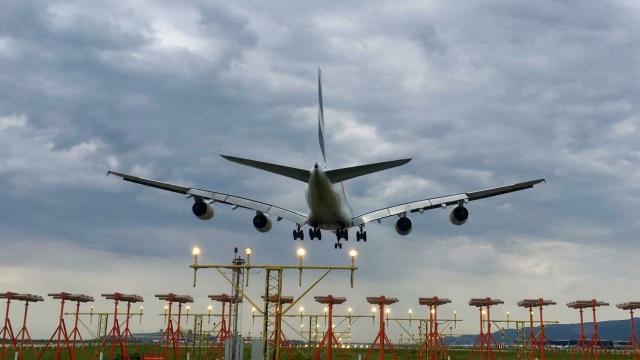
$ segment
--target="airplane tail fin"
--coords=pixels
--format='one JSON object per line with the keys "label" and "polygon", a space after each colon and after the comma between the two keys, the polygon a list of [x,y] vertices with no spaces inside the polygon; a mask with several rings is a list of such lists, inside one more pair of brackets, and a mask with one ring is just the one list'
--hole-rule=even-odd
{"label": "airplane tail fin", "polygon": [[318,66],[318,102],[319,106],[318,113],[318,133],[319,143],[324,163],[326,163],[326,157],[324,139],[324,126],[323,101],[321,79],[321,71]]}
{"label": "airplane tail fin", "polygon": [[403,165],[409,162],[412,159],[408,158],[409,159],[402,159],[357,166],[326,171],[325,173],[332,183],[337,183],[357,177],[376,172],[384,170]]}
{"label": "airplane tail fin", "polygon": [[225,159],[236,163],[270,172],[280,175],[298,180],[307,183],[310,177],[310,172],[307,170],[301,169],[275,164],[264,162],[248,159],[225,155],[220,155]]}

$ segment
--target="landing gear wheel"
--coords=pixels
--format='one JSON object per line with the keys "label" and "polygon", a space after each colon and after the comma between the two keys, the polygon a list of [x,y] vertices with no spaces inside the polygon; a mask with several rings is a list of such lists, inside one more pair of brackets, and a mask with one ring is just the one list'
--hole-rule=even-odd
{"label": "landing gear wheel", "polygon": [[304,239],[304,232],[300,229],[294,229],[292,235],[293,233],[293,237],[294,241],[300,239],[302,242]]}
{"label": "landing gear wheel", "polygon": [[338,246],[339,249],[342,249],[342,245],[344,244],[339,243]]}
{"label": "landing gear wheel", "polygon": [[336,249],[338,249],[338,245],[340,244],[336,243],[334,245],[335,250]]}
{"label": "landing gear wheel", "polygon": [[309,228],[308,233],[309,231],[309,236],[311,240],[314,240],[314,238],[320,240],[322,240],[322,237],[320,228]]}
{"label": "landing gear wheel", "polygon": [[367,237],[366,235],[366,231],[357,231],[356,234],[356,240],[359,242],[361,240],[365,242],[366,242]]}

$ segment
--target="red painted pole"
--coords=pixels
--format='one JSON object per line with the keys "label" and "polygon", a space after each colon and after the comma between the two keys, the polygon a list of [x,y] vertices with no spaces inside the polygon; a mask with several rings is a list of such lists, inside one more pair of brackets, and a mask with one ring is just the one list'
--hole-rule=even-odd
{"label": "red painted pole", "polygon": [[384,319],[385,313],[384,314],[385,309],[385,305],[382,301],[380,304],[380,318],[379,322],[380,328],[380,339],[379,360],[384,360],[384,348],[386,336],[385,329],[385,317]]}
{"label": "red painted pole", "polygon": [[30,343],[31,343],[31,339],[27,329],[26,326],[27,317],[28,311],[29,301],[25,301],[25,307],[23,317],[22,328],[20,331],[21,336],[20,343],[18,358],[20,360],[22,360],[23,356],[23,352],[25,336],[26,334],[28,338]]}
{"label": "red painted pole", "polygon": [[600,338],[599,338],[597,321],[596,318],[596,307],[594,306],[592,307],[593,321],[593,334],[591,342],[592,347],[595,352],[595,360],[598,360],[599,354]]}
{"label": "red painted pole", "polygon": [[490,309],[490,306],[486,306],[487,318],[486,320],[487,324],[487,331],[486,335],[487,339],[487,356],[488,360],[493,358],[492,354],[492,350],[491,343],[492,342],[491,337],[492,336],[491,331]]}
{"label": "red painted pole", "polygon": [[[173,325],[172,320],[172,301],[169,301],[168,308],[167,327],[165,331],[166,336],[165,351],[165,359],[168,359],[169,347],[169,343],[174,341]],[[175,354],[176,358],[177,360],[177,354]]]}
{"label": "red painted pole", "polygon": [[129,329],[129,325],[130,313],[131,302],[127,302],[127,306],[125,323],[124,338],[125,342],[128,342],[129,336],[131,333]]}
{"label": "red painted pole", "polygon": [[5,350],[5,342],[7,339],[8,334],[8,338],[11,348],[16,346],[15,338],[12,327],[9,315],[10,309],[11,298],[7,297],[6,305],[5,316],[4,326],[2,330],[2,357],[4,357]]}
{"label": "red painted pole", "polygon": [[545,342],[546,338],[544,332],[543,308],[542,302],[541,300],[539,307],[540,324],[539,345],[539,356],[540,356],[542,360],[546,360],[545,346]]}
{"label": "red painted pole", "polygon": [[328,343],[327,356],[327,360],[332,360],[333,356],[333,318],[332,320],[333,312],[332,314],[333,307],[333,303],[329,303],[328,306],[328,322],[327,339]]}

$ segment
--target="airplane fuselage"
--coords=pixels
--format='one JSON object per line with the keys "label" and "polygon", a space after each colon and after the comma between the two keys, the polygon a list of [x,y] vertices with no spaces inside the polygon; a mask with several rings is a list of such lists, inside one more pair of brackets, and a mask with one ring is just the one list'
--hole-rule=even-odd
{"label": "airplane fuselage", "polygon": [[316,164],[311,171],[306,194],[306,198],[309,209],[308,222],[310,226],[326,230],[332,230],[345,229],[351,227],[351,220],[353,215],[343,183],[333,184],[325,174],[326,168],[321,164]]}

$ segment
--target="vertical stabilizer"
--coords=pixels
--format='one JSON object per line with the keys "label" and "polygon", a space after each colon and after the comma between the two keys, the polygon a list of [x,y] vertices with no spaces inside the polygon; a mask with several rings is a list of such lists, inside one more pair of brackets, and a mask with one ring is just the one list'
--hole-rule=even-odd
{"label": "vertical stabilizer", "polygon": [[318,99],[319,103],[318,118],[318,133],[319,143],[322,154],[323,161],[326,163],[326,157],[324,139],[324,126],[323,103],[322,91],[321,78],[321,71],[318,67]]}

